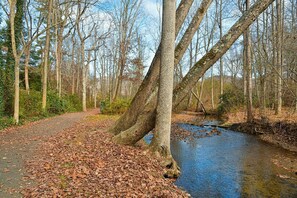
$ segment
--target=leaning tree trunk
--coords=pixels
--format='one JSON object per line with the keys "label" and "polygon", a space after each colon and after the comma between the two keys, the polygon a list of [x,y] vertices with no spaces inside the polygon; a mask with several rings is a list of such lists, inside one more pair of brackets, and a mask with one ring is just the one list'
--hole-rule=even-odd
{"label": "leaning tree trunk", "polygon": [[[111,132],[116,135],[117,134],[128,129],[135,124],[138,117],[142,113],[142,108],[138,108],[145,106],[151,94],[156,87],[159,77],[161,48],[159,47],[152,62],[149,70],[145,78],[139,88],[128,110],[121,117],[110,131]],[[202,20],[202,19],[206,12],[211,0],[203,0],[203,1],[200,7],[197,11],[183,37],[177,46],[175,50],[175,66],[179,62],[190,43]],[[183,0],[178,8],[176,12],[176,28],[175,37],[180,30],[186,16],[193,2],[192,0]]]}
{"label": "leaning tree trunk", "polygon": [[[175,87],[173,94],[173,109],[175,109],[183,99],[187,96],[191,89],[196,83],[213,64],[222,57],[231,46],[238,38],[252,23],[274,0],[258,0],[230,29],[222,38],[221,40],[214,45],[210,51],[206,54],[192,67],[188,73],[179,84]],[[149,121],[154,122],[155,113],[155,105],[151,105],[149,101],[141,115],[135,123],[137,123],[114,137],[114,141],[118,143],[129,145],[133,145],[134,144],[150,131],[153,129],[154,123],[141,123],[141,121]],[[153,98],[151,101],[155,101]]]}

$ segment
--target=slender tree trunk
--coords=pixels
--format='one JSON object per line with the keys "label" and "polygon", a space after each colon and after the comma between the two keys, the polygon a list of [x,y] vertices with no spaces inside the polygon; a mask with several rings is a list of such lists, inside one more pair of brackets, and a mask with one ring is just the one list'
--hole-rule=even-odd
{"label": "slender tree trunk", "polygon": [[[247,115],[247,122],[252,122],[253,118],[252,109],[252,74],[251,55],[251,39],[249,27],[248,26],[246,30],[244,33],[244,41],[245,39],[244,45],[245,51],[244,49],[245,54],[244,52],[245,61],[244,61],[246,65],[244,65],[246,73],[247,89],[246,87],[247,93],[246,101]],[[246,10],[248,10],[250,6],[250,0],[246,0]]]}
{"label": "slender tree trunk", "polygon": [[213,66],[211,69],[211,98],[212,110],[216,109],[215,108],[214,97],[214,79],[213,70]]}
{"label": "slender tree trunk", "polygon": [[10,14],[9,18],[10,22],[10,27],[11,33],[10,31],[11,37],[11,43],[13,54],[15,60],[14,71],[15,75],[14,92],[15,90],[14,97],[14,120],[17,125],[19,122],[19,64],[20,58],[17,52],[16,40],[15,31],[15,16],[16,0],[11,0],[9,1],[10,9]]}
{"label": "slender tree trunk", "polygon": [[[204,87],[204,76],[202,76],[200,86],[199,94],[199,98],[197,99],[197,103],[196,110],[197,112],[200,111],[200,106],[202,110],[203,109],[202,106],[203,106],[202,102],[202,98]],[[197,89],[197,93],[198,95],[198,91]]]}
{"label": "slender tree trunk", "polygon": [[85,62],[85,50],[84,45],[85,45],[83,41],[81,44],[81,56],[82,72],[82,101],[83,111],[86,112],[87,110],[86,99],[87,101],[87,88],[86,84],[87,78],[87,68],[84,62]]}
{"label": "slender tree trunk", "polygon": [[277,50],[276,54],[277,58],[276,57],[277,63],[277,74],[278,72],[277,79],[277,105],[275,110],[275,114],[277,114],[281,113],[282,107],[282,2],[281,0],[277,0],[276,2],[277,16],[277,31],[276,46]]}
{"label": "slender tree trunk", "polygon": [[73,48],[72,46],[72,55],[71,59],[72,58],[71,62],[72,74],[72,89],[71,94],[74,95],[75,93],[75,75],[76,67],[74,59],[75,53],[75,43],[72,37]]}
{"label": "slender tree trunk", "polygon": [[97,74],[97,57],[96,59],[97,54],[95,50],[94,55],[95,53],[95,58],[93,66],[94,73],[93,82],[93,89],[94,95],[93,93],[94,99],[94,108],[97,108],[97,76],[96,78]]}
{"label": "slender tree trunk", "polygon": [[25,88],[28,95],[30,91],[29,80],[29,68],[30,54],[31,44],[29,44],[28,46],[27,44],[25,51],[24,50],[25,58],[25,72],[24,70],[25,74]]}
{"label": "slender tree trunk", "polygon": [[44,52],[43,70],[42,90],[42,110],[44,111],[46,110],[47,98],[47,86],[48,68],[49,59],[50,41],[50,29],[51,23],[52,5],[52,0],[49,0],[48,2],[48,6],[47,23],[46,38],[46,42]]}
{"label": "slender tree trunk", "polygon": [[[223,93],[224,87],[224,74],[223,69],[224,65],[223,62],[223,58],[220,58],[220,95],[224,94]],[[223,35],[222,18],[222,12],[223,12],[222,8],[222,4],[223,4],[222,0],[220,0],[220,4],[219,19],[219,23],[220,35],[220,39],[221,39]]]}
{"label": "slender tree trunk", "polygon": [[[276,30],[275,15],[275,11],[274,4],[272,4],[271,20],[272,38],[272,66],[275,67],[276,67],[277,62],[276,49]],[[272,85],[271,90],[272,88],[273,98],[272,109],[276,110],[277,98],[277,72],[273,72],[272,79]]]}

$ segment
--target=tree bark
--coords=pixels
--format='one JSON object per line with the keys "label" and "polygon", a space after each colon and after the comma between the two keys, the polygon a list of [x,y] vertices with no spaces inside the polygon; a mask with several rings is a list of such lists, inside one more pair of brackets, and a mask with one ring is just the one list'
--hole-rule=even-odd
{"label": "tree bark", "polygon": [[[224,87],[224,74],[223,69],[224,65],[223,62],[223,58],[220,58],[220,95],[224,94],[223,93]],[[222,24],[222,12],[223,12],[222,8],[222,4],[223,4],[222,0],[220,0],[220,4],[219,8],[220,6],[219,17],[219,23],[220,35],[220,39],[222,38],[223,34],[222,27],[223,29]]]}
{"label": "tree bark", "polygon": [[175,26],[174,28],[175,20],[175,0],[168,0],[163,2],[162,32],[161,47],[161,57],[160,78],[158,96],[157,109],[156,122],[154,136],[152,142],[150,146],[151,150],[160,154],[164,157],[171,157],[170,144],[171,121],[172,101],[173,82],[174,64],[175,37]]}
{"label": "tree bark", "polygon": [[278,75],[277,76],[277,99],[275,111],[275,114],[277,114],[281,113],[282,107],[282,30],[282,2],[281,0],[277,0],[276,2],[277,16],[277,21],[276,46],[276,50],[277,50],[276,54],[277,58],[276,56],[277,65],[276,66]]}
{"label": "tree bark", "polygon": [[46,40],[44,52],[43,71],[42,90],[42,110],[44,111],[46,110],[47,100],[47,85],[48,67],[49,59],[50,41],[50,28],[49,28],[51,25],[52,5],[52,0],[49,0],[48,3],[48,8],[47,21]]}
{"label": "tree bark", "polygon": [[14,84],[14,120],[17,125],[19,122],[19,62],[20,58],[17,52],[16,40],[15,31],[15,16],[16,0],[10,0],[9,2],[10,10],[10,14],[9,18],[10,24],[11,43],[14,59],[15,59],[14,64],[15,83]]}
{"label": "tree bark", "polygon": [[[145,106],[151,94],[156,87],[159,78],[160,62],[160,55],[161,48],[159,46],[148,72],[142,83],[139,88],[138,91],[133,99],[129,108],[120,118],[116,123],[114,127],[109,130],[114,134],[118,134],[122,131],[125,131],[135,123],[139,115],[142,111],[141,106]],[[182,39],[179,45],[177,45],[175,55],[175,65],[180,61],[178,58],[182,58],[177,54],[184,52],[190,43],[192,38],[189,34],[193,34],[198,30],[194,27],[200,27],[196,24],[202,21],[196,17],[192,21],[188,29]],[[175,29],[176,29],[175,35],[176,37],[181,28],[183,22],[188,13],[189,10],[194,0],[182,0],[176,12],[176,25]],[[201,9],[200,7],[200,12],[195,13],[202,17],[205,13],[207,9]],[[186,41],[189,44],[181,44]],[[203,5],[205,6],[205,2]]]}
{"label": "tree bark", "polygon": [[[246,92],[247,90],[246,99],[246,106],[247,118],[247,122],[252,122],[253,118],[252,109],[252,74],[251,55],[251,39],[249,27],[248,27],[244,33],[244,56],[245,62],[244,60],[245,65],[244,65],[246,73]],[[246,6],[246,11],[249,9],[250,5],[250,0],[246,0],[245,2]]]}
{"label": "tree bark", "polygon": [[29,68],[30,54],[31,44],[29,44],[28,46],[27,44],[25,51],[24,50],[25,58],[25,88],[28,95],[30,91],[29,80]]}

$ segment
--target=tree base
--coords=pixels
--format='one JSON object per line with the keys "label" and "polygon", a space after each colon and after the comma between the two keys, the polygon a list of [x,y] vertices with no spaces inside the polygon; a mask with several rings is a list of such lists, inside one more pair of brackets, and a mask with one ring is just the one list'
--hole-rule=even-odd
{"label": "tree base", "polygon": [[179,177],[181,173],[180,171],[180,167],[177,164],[177,163],[172,156],[168,148],[164,146],[157,146],[150,145],[150,147],[149,149],[153,155],[162,159],[161,166],[164,167],[165,170],[163,176],[166,178],[175,179]]}
{"label": "tree base", "polygon": [[172,156],[169,158],[171,159],[167,159],[166,162],[166,170],[164,174],[162,175],[166,178],[171,178],[175,179],[179,177],[181,173],[180,171],[180,167],[178,166],[176,161],[174,160]]}

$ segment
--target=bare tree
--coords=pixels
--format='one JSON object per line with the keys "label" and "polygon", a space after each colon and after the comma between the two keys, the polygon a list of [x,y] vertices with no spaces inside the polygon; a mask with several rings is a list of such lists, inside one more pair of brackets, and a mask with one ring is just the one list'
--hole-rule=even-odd
{"label": "bare tree", "polygon": [[15,26],[15,20],[16,0],[9,0],[9,5],[10,11],[9,18],[11,34],[11,43],[13,54],[15,60],[14,69],[15,76],[14,91],[15,91],[14,96],[14,119],[15,123],[19,124],[19,77],[19,64],[22,53],[23,52],[18,52],[17,46],[16,45]]}
{"label": "bare tree", "polygon": [[47,98],[47,90],[48,72],[49,55],[50,45],[50,34],[51,20],[52,14],[53,0],[49,0],[47,3],[47,22],[46,37],[46,41],[44,51],[43,70],[42,89],[42,110],[44,111],[46,110]]}
{"label": "bare tree", "polygon": [[136,28],[136,23],[140,13],[140,7],[142,3],[142,0],[121,0],[120,3],[120,9],[116,9],[116,15],[114,16],[116,25],[118,26],[118,30],[119,44],[118,51],[119,49],[118,55],[119,55],[117,63],[118,67],[117,70],[117,74],[115,86],[115,89],[112,101],[115,101],[120,94],[122,89],[122,84],[124,71],[127,64],[128,54],[129,54],[129,50],[131,47],[132,38],[135,34],[134,35]]}
{"label": "bare tree", "polygon": [[[244,61],[244,68],[246,75],[246,88],[247,92],[246,97],[247,118],[248,123],[249,122],[252,122],[253,118],[252,107],[252,73],[251,54],[251,39],[249,26],[244,33],[244,57],[243,55]],[[245,3],[246,10],[247,12],[250,6],[250,0],[246,0]]]}
{"label": "bare tree", "polygon": [[276,36],[276,51],[277,49],[276,56],[277,56],[276,59],[277,77],[277,93],[276,102],[275,113],[277,114],[281,113],[282,107],[282,0],[277,0],[276,2],[277,16],[277,20],[276,25],[277,29]]}
{"label": "bare tree", "polygon": [[[26,1],[25,12],[25,24],[27,31],[27,38],[24,42],[24,46],[25,62],[25,88],[28,94],[29,94],[30,89],[29,82],[29,65],[31,50],[32,43],[40,34],[40,28],[42,24],[44,18],[41,15],[41,11],[37,17],[38,21],[33,24],[33,17],[31,14],[32,11],[30,9],[31,0],[27,0],[29,1]],[[33,30],[33,26],[35,25],[34,29],[36,30],[34,32]],[[35,15],[34,19],[36,17]]]}
{"label": "bare tree", "polygon": [[85,55],[85,43],[88,38],[90,38],[95,27],[95,24],[89,28],[87,32],[86,31],[84,27],[81,23],[83,22],[83,18],[82,17],[88,7],[90,2],[85,1],[78,3],[77,9],[76,26],[76,30],[78,34],[80,41],[80,58],[82,69],[82,101],[83,111],[87,111],[87,83],[89,68],[88,70],[89,64],[89,58],[86,62]]}

